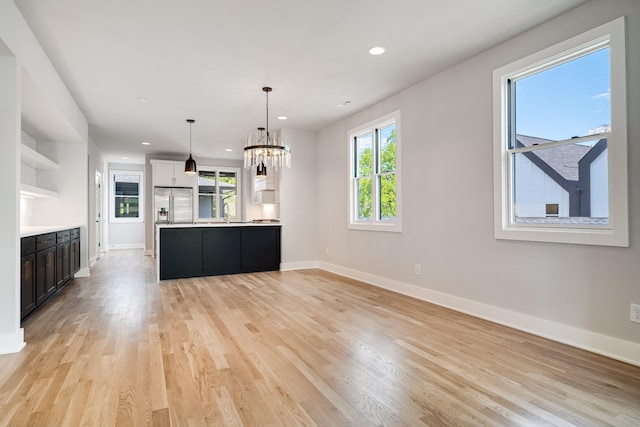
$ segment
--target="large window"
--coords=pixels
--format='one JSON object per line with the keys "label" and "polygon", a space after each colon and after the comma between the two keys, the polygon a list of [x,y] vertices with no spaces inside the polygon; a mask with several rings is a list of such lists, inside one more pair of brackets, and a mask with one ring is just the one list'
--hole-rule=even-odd
{"label": "large window", "polygon": [[495,234],[497,238],[623,246],[628,245],[627,216],[625,48],[624,43],[624,22],[622,18],[494,71],[494,115],[496,206]]}
{"label": "large window", "polygon": [[235,169],[226,169],[212,168],[208,170],[201,169],[198,174],[198,218],[201,220],[236,220],[239,218],[238,205],[238,182],[239,170]]}
{"label": "large window", "polygon": [[143,197],[142,193],[143,189],[143,172],[139,171],[111,171],[111,207],[110,218],[111,222],[143,222]]}
{"label": "large window", "polygon": [[356,229],[394,231],[401,231],[400,220],[400,182],[399,178],[400,112],[396,112],[353,130],[349,132],[350,168],[350,215],[349,228]]}

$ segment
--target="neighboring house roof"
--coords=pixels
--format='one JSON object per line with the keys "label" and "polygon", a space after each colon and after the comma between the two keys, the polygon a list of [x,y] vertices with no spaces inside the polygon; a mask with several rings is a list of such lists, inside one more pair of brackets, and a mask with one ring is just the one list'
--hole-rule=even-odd
{"label": "neighboring house roof", "polygon": [[[535,155],[545,162],[554,170],[560,174],[566,181],[578,181],[579,177],[578,162],[590,151],[592,147],[578,144],[570,144],[543,150],[536,150]],[[546,143],[552,142],[552,140],[523,135],[517,135],[516,138],[522,145],[527,147],[535,145],[542,145]]]}
{"label": "neighboring house roof", "polygon": [[[590,164],[607,148],[607,138],[602,138],[592,146],[580,144],[571,144],[533,151],[525,152],[524,156],[531,161],[548,176],[569,193],[569,213],[570,217],[590,216],[591,180]],[[554,141],[546,139],[522,135],[516,135],[517,147],[525,146],[542,145]]]}

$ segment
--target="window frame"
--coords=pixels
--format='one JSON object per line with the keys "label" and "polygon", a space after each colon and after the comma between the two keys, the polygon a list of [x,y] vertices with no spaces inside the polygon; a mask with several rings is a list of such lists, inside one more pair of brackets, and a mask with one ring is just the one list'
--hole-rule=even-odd
{"label": "window frame", "polygon": [[[496,239],[629,247],[628,220],[628,207],[626,73],[625,17],[621,17],[612,21],[499,68],[493,71],[494,222],[494,235]],[[509,148],[509,133],[511,129],[509,103],[509,84],[512,79],[532,74],[563,62],[569,57],[589,50],[604,43],[609,47],[610,61],[611,131],[602,135],[607,141],[609,216],[608,225],[540,224],[530,224],[514,223],[513,190],[513,162],[511,154],[515,151]]]}
{"label": "window frame", "polygon": [[[110,223],[144,223],[144,172],[136,170],[111,170],[109,173],[110,178],[109,185],[109,195],[110,199],[109,220]],[[115,214],[116,201],[115,180],[116,175],[135,175],[139,176],[138,190],[138,209],[139,207],[138,217],[135,218],[131,217],[124,218],[116,217]]]}
{"label": "window frame", "polygon": [[242,179],[241,168],[222,166],[209,166],[206,165],[198,167],[198,172],[194,186],[195,198],[194,196],[195,210],[194,220],[196,223],[219,222],[225,222],[224,214],[220,209],[216,209],[216,218],[199,218],[200,208],[200,195],[198,178],[200,172],[216,172],[216,189],[214,194],[218,197],[219,194],[220,172],[230,172],[235,173],[236,179],[236,217],[229,221],[237,222],[241,220],[242,216]]}
{"label": "window frame", "polygon": [[[393,232],[402,232],[401,213],[401,118],[400,109],[378,118],[348,131],[348,154],[349,164],[348,168],[349,174],[348,178],[349,212],[348,229]],[[379,205],[380,189],[379,179],[392,173],[388,172],[380,172],[378,159],[380,144],[375,132],[395,122],[396,140],[395,168],[396,188],[396,219],[392,221],[380,219]],[[356,138],[370,132],[373,136],[372,146],[374,151],[372,155],[373,168],[371,177],[372,183],[372,221],[357,221],[358,204],[355,199],[357,194],[356,185],[360,177],[355,176],[357,172],[355,146]]]}

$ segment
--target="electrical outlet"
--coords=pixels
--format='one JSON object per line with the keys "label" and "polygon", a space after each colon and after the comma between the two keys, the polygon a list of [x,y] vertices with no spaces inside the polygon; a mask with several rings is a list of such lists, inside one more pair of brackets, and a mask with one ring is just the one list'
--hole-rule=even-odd
{"label": "electrical outlet", "polygon": [[630,315],[630,320],[631,322],[640,323],[640,304],[633,304],[632,302],[631,306]]}
{"label": "electrical outlet", "polygon": [[415,275],[419,276],[420,274],[421,276],[421,265],[419,264],[415,264],[414,269]]}

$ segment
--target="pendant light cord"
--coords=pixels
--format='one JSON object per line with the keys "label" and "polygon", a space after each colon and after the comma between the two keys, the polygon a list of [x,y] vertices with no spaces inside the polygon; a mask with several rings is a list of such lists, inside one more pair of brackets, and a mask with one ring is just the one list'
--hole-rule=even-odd
{"label": "pendant light cord", "polygon": [[267,89],[266,94],[266,125],[267,139],[267,143],[269,140],[269,99],[268,94],[269,96],[269,92]]}

